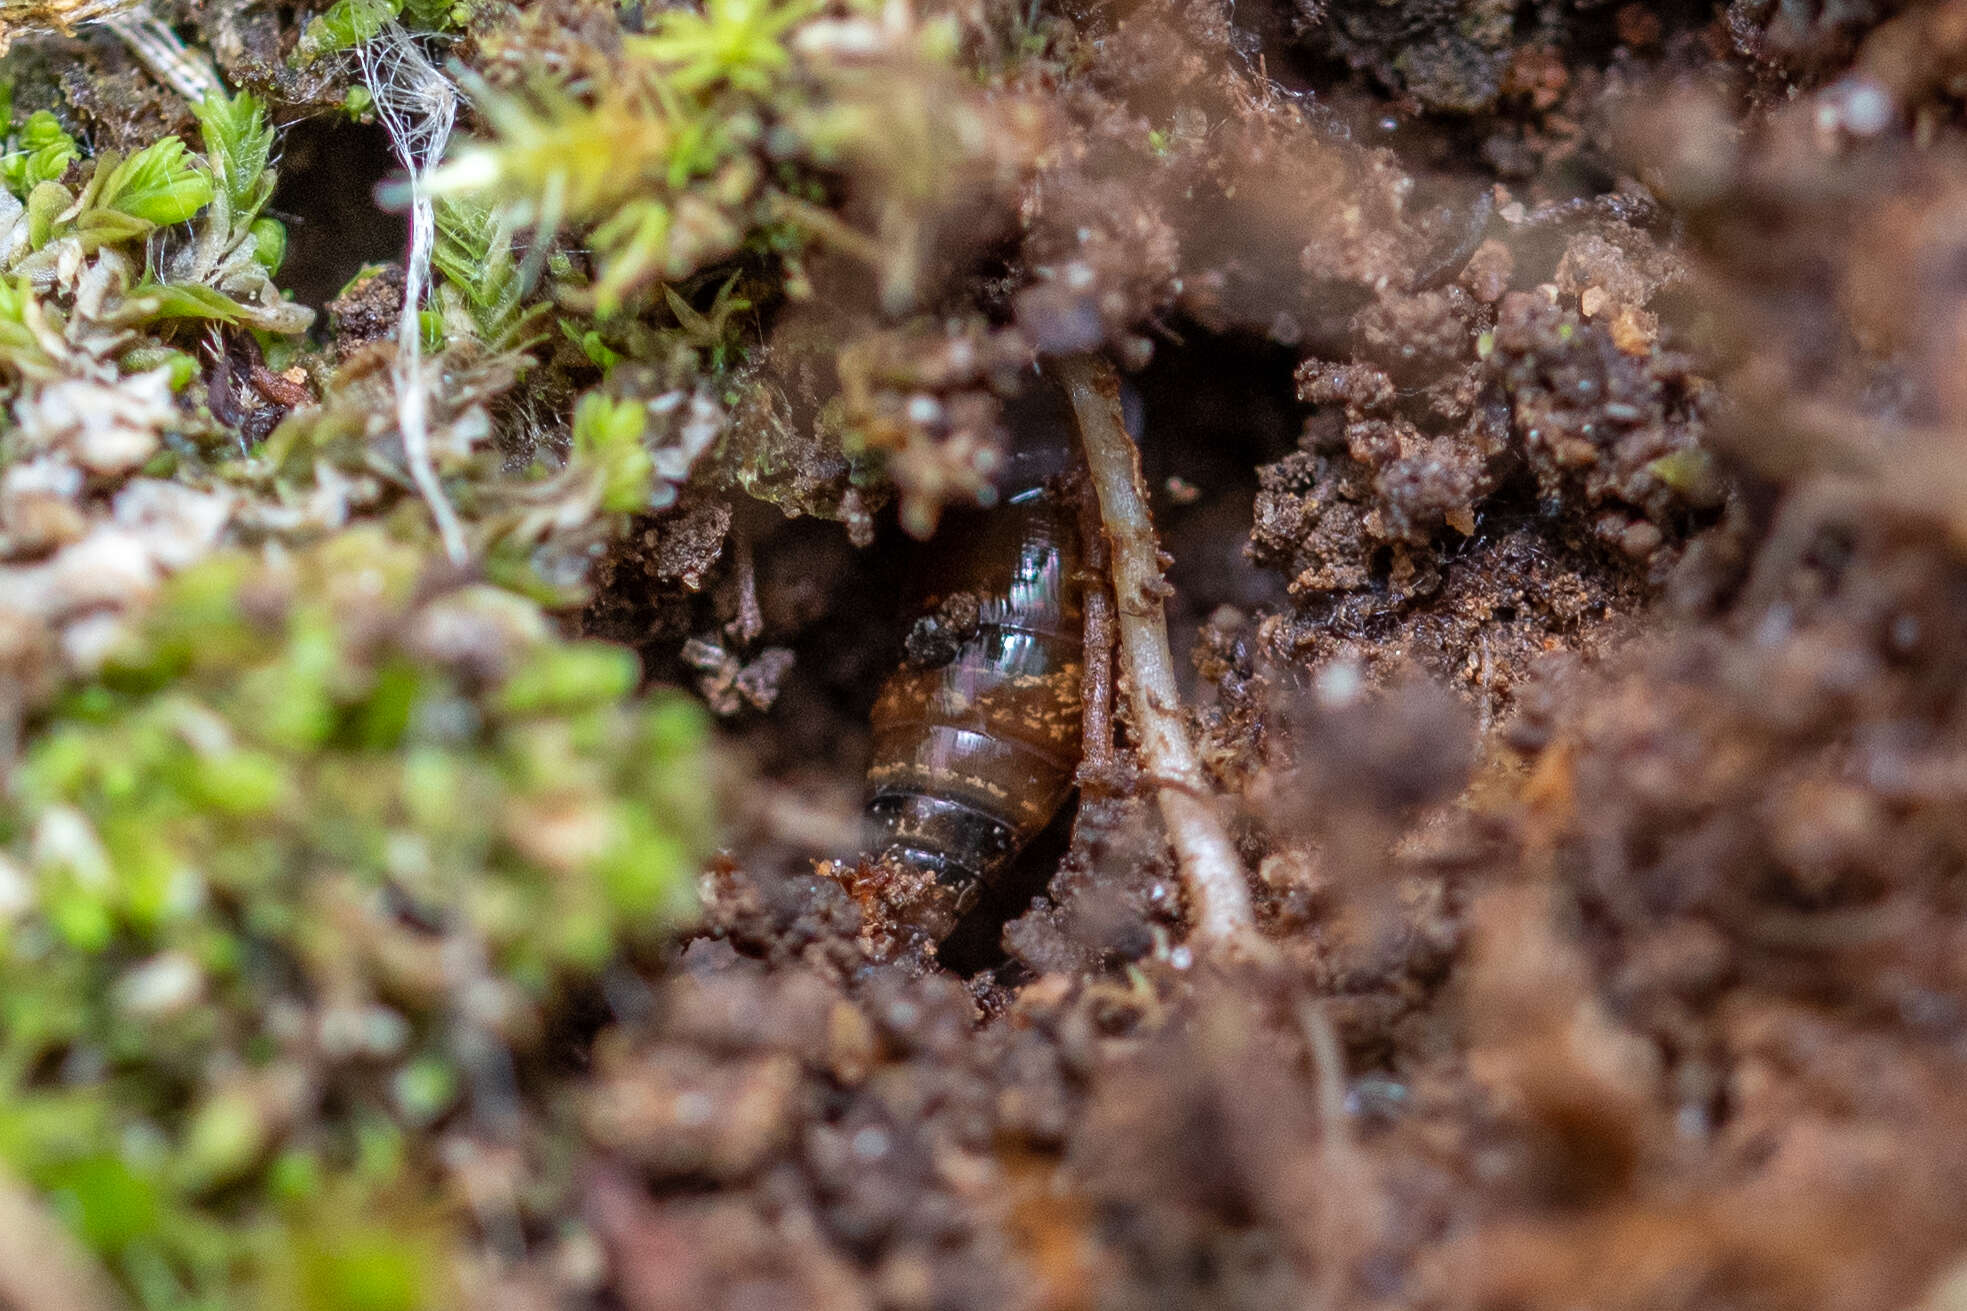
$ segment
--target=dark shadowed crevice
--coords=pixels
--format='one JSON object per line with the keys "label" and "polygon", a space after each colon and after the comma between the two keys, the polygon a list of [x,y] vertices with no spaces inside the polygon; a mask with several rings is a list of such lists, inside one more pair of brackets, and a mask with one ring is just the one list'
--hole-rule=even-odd
{"label": "dark shadowed crevice", "polygon": [[1213,336],[1188,323],[1179,327],[1180,342],[1161,342],[1149,367],[1128,379],[1139,405],[1143,470],[1162,547],[1173,559],[1167,575],[1176,592],[1168,604],[1170,636],[1179,675],[1186,679],[1196,631],[1221,605],[1251,611],[1283,604],[1282,580],[1274,570],[1256,566],[1246,556],[1259,468],[1294,449],[1309,409],[1297,400],[1294,373],[1299,351],[1245,335]]}
{"label": "dark shadowed crevice", "polygon": [[335,116],[301,120],[287,127],[281,138],[280,179],[270,210],[288,226],[288,252],[279,280],[301,303],[320,308],[367,264],[402,260],[407,246],[407,223],[403,215],[386,211],[377,203],[376,188],[398,168],[384,132],[378,126],[353,123]]}

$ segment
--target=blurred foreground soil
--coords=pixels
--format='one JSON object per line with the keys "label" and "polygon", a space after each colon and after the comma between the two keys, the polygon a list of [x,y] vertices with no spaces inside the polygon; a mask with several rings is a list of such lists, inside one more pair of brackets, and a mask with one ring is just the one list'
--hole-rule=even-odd
{"label": "blurred foreground soil", "polygon": [[[714,712],[738,787],[695,931],[586,987],[514,1073],[523,1146],[572,1184],[490,1239],[499,1305],[663,1311],[1273,1308],[1946,1310],[1967,1298],[1967,0],[1625,4],[1581,0],[970,0],[931,6],[968,62],[938,82],[876,61],[851,106],[894,136],[893,152],[839,158],[809,209],[871,238],[799,265],[800,294],[759,300],[743,371],[692,394],[732,431],[665,509],[569,549],[595,571],[580,633],[635,646],[652,681],[687,686]],[[1252,877],[1261,947],[1230,961],[1195,951],[1151,792],[1125,750],[948,943],[915,941],[898,881],[856,859],[869,704],[902,649],[908,579],[931,575],[1004,441],[1045,423],[1033,360],[1100,350],[1125,374],[1174,589],[1168,614],[1195,734]],[[457,46],[493,79],[555,30],[617,32],[614,9],[554,0]],[[329,300],[331,345],[360,361],[392,332],[401,270],[368,269]],[[217,54],[301,104],[310,83],[275,64],[290,5],[242,4]],[[382,141],[296,128],[292,168],[354,193],[389,171]],[[167,112],[46,61],[22,79],[98,129]],[[593,383],[600,359],[552,336],[558,404]],[[528,1171],[503,1158],[470,1163],[516,1196]],[[690,293],[722,313],[723,268]],[[342,142],[377,158],[328,168]]]}
{"label": "blurred foreground soil", "polygon": [[[815,877],[786,834],[850,813],[865,701],[898,640],[872,642],[892,578],[797,526],[746,529],[766,637],[798,654],[773,710],[737,729],[775,782],[715,885],[708,932],[595,1055],[591,1213],[627,1307],[1020,1307],[1877,1308],[1956,1305],[1967,1277],[1967,433],[1959,379],[1967,311],[1967,165],[1961,119],[1967,12],[1962,6],[1652,6],[1280,2],[1079,11],[1092,54],[1053,89],[1058,128],[1006,282],[1029,287],[1002,313],[1042,348],[1140,333],[1136,388],[1203,738],[1254,870],[1269,958],[1219,967],[1183,950],[1179,893],[1148,804],[1128,786],[1086,799],[1023,881],[939,959],[898,946],[879,888]],[[1149,132],[1172,166],[1132,163]]]}

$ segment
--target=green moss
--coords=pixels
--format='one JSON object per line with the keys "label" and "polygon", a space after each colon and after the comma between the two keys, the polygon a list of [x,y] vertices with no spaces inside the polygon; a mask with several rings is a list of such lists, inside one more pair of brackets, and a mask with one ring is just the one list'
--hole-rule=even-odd
{"label": "green moss", "polygon": [[[694,874],[712,835],[703,717],[691,702],[636,695],[636,660],[618,647],[559,639],[536,607],[488,587],[433,579],[420,550],[362,526],[276,560],[227,551],[180,574],[100,677],[70,689],[36,728],[0,826],[0,859],[29,892],[0,941],[0,1160],[35,1187],[144,1307],[323,1306],[441,1305],[455,1217],[443,1210],[428,1128],[468,1102],[470,1052],[529,1042],[565,985],[670,932],[690,914]],[[408,1234],[364,1212],[387,1196],[422,1217]]]}
{"label": "green moss", "polygon": [[[496,137],[460,154],[440,203],[435,286],[424,310],[435,470],[465,525],[475,582],[444,562],[394,428],[393,380],[371,352],[332,378],[304,311],[277,290],[287,230],[269,214],[276,140],[267,102],[306,84],[315,106],[342,102],[335,62],[194,106],[198,129],[93,155],[51,115],[0,116],[0,210],[22,217],[27,237],[0,265],[0,397],[18,417],[38,388],[80,379],[107,390],[163,369],[156,450],[91,480],[80,509],[93,529],[132,471],[227,493],[222,545],[119,610],[128,637],[94,673],[65,672],[36,703],[0,806],[0,1166],[31,1186],[141,1308],[432,1308],[463,1304],[453,1259],[474,1229],[437,1142],[487,1109],[474,1100],[514,1070],[548,1157],[568,1159],[535,1046],[569,993],[665,946],[688,918],[715,822],[705,719],[693,701],[639,691],[640,664],[626,649],[560,638],[545,609],[585,598],[583,569],[632,515],[662,504],[720,428],[757,322],[812,234],[783,203],[830,204],[812,102],[823,93],[793,37],[821,8],[810,0],[732,0],[653,13],[650,31],[575,56],[618,63],[619,78],[583,68],[564,86],[482,94]],[[271,369],[304,363],[324,394],[254,446],[225,408],[214,342],[258,347]],[[434,0],[341,0],[308,27],[302,61],[350,47],[392,20],[425,29],[460,26],[473,8]],[[0,463],[28,450],[15,423],[0,423]]]}
{"label": "green moss", "polygon": [[9,136],[5,153],[0,155],[0,180],[17,198],[24,199],[40,184],[58,180],[80,153],[78,146],[51,113],[44,110],[33,113]]}
{"label": "green moss", "polygon": [[631,400],[617,400],[595,392],[582,397],[576,408],[573,426],[574,449],[581,458],[593,461],[600,470],[603,483],[601,502],[609,510],[626,511],[640,508],[646,500],[653,461],[641,443],[649,419],[645,406]]}
{"label": "green moss", "polygon": [[219,190],[226,198],[234,216],[250,223],[271,197],[274,181],[270,166],[275,133],[262,101],[246,91],[234,96],[212,95],[193,108],[204,137],[209,167]]}
{"label": "green moss", "polygon": [[125,216],[157,228],[185,222],[210,203],[216,193],[211,173],[198,168],[184,143],[176,137],[164,137],[124,160],[108,154],[97,160],[98,185],[94,202],[105,212],[98,223],[109,231],[123,232],[122,226],[110,227],[111,215]]}
{"label": "green moss", "polygon": [[768,95],[792,61],[784,39],[796,25],[824,9],[823,0],[706,0],[701,13],[680,6],[657,13],[651,34],[631,42],[632,48],[665,70],[669,85],[682,94],[697,94],[722,84],[756,95]]}
{"label": "green moss", "polygon": [[389,23],[400,20],[417,30],[432,31],[454,30],[466,26],[475,7],[472,3],[451,3],[447,0],[338,0],[307,24],[296,44],[290,63],[297,68],[305,68],[331,55],[355,48],[379,34]]}
{"label": "green moss", "polygon": [[770,131],[806,108],[815,90],[790,46],[794,31],[824,8],[813,0],[711,0],[700,12],[681,5],[658,12],[649,35],[624,37],[621,52],[589,82],[591,93],[541,85],[522,95],[479,87],[476,92],[493,137],[459,151],[438,177],[438,187],[449,194],[474,196],[521,227],[577,227],[596,253],[597,274],[586,298],[604,316],[635,308],[656,283],[677,283],[740,252],[757,235],[780,220],[804,173],[795,166],[789,191],[775,177],[811,154],[797,133]]}
{"label": "green moss", "polygon": [[[273,192],[272,128],[263,105],[252,95],[215,96],[196,109],[205,139],[205,153],[197,155],[177,136],[164,136],[129,154],[107,151],[89,160],[49,113],[37,112],[9,131],[0,169],[8,200],[25,219],[27,240],[8,250],[0,273],[0,399],[10,385],[52,382],[64,376],[97,377],[97,360],[114,353],[128,372],[146,371],[168,361],[172,339],[186,322],[240,325],[278,336],[298,334],[308,326],[313,313],[286,301],[269,278],[284,250],[283,230],[259,214]],[[190,379],[179,367],[171,380],[179,389]],[[94,289],[86,299],[74,291],[85,284]],[[58,271],[88,265],[82,276]]]}
{"label": "green moss", "polygon": [[510,224],[502,216],[464,199],[449,198],[436,206],[437,236],[432,261],[441,279],[434,316],[438,342],[469,337],[495,351],[520,351],[541,339],[547,307],[536,300],[528,302]]}

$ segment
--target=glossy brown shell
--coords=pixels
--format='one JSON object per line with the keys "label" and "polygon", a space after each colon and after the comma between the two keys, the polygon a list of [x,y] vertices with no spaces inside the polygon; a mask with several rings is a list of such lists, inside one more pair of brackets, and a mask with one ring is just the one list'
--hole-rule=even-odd
{"label": "glossy brown shell", "polygon": [[948,569],[936,594],[925,598],[925,611],[953,592],[966,591],[978,601],[978,625],[948,663],[932,668],[901,667],[887,680],[873,708],[868,810],[880,847],[937,873],[965,910],[985,884],[1052,819],[1069,795],[1080,756],[1082,677],[1081,550],[1076,499],[1054,487],[1037,489],[969,522],[948,524],[942,536],[960,535],[940,562]]}

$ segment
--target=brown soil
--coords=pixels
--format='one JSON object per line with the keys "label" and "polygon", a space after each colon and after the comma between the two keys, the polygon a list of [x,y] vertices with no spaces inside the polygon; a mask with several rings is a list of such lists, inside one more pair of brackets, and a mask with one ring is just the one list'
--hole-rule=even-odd
{"label": "brown soil", "polygon": [[[1075,57],[997,88],[1044,103],[1051,138],[1014,226],[943,241],[945,323],[882,328],[857,402],[885,414],[922,395],[949,417],[922,464],[897,466],[905,506],[960,498],[963,435],[995,432],[1020,354],[1104,347],[1126,365],[1175,591],[1169,612],[1198,737],[1252,871],[1264,949],[1230,961],[1188,948],[1180,884],[1149,796],[1124,758],[940,950],[910,938],[907,879],[855,861],[868,706],[908,631],[894,597],[938,555],[853,498],[836,451],[790,446],[779,497],[847,521],[789,520],[746,499],[693,493],[611,559],[588,628],[639,642],[656,674],[696,684],[722,715],[746,785],[703,930],[660,982],[611,998],[582,1111],[591,1146],[585,1218],[609,1259],[606,1297],[627,1308],[1637,1307],[1875,1308],[1956,1304],[1967,1240],[1967,577],[1959,367],[1963,182],[1960,5],[1649,7],[1445,0],[1066,7]],[[873,323],[844,296],[774,321],[765,360],[792,430],[817,402],[803,343]]]}

